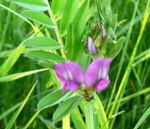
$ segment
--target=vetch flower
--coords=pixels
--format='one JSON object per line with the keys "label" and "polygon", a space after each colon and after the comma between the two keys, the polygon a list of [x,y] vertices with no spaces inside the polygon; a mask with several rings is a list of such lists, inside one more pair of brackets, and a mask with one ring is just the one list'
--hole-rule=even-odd
{"label": "vetch flower", "polygon": [[106,89],[108,86],[110,82],[108,74],[109,70],[110,64],[112,61],[113,60],[109,58],[105,59],[99,58],[98,59],[92,62],[84,74],[82,69],[78,64],[73,62],[69,62],[62,64],[56,64],[55,66],[55,70],[56,74],[58,77],[63,86],[63,93],[64,93],[68,90],[70,90],[74,92],[78,91],[80,86],[84,83],[90,88],[95,88],[98,93]]}
{"label": "vetch flower", "polygon": [[96,88],[96,90],[98,93],[106,89],[108,86],[110,82],[108,74],[109,70],[110,64],[112,61],[113,60],[109,58],[105,59],[99,58],[97,60],[93,61],[89,67],[88,68],[85,74],[85,82],[88,87],[92,88]]}
{"label": "vetch flower", "polygon": [[92,38],[90,37],[88,37],[88,48],[90,53],[94,55],[97,54],[97,50],[95,46]]}
{"label": "vetch flower", "polygon": [[64,93],[68,90],[70,90],[74,92],[78,91],[79,90],[79,86],[84,82],[84,75],[83,71],[79,65],[73,62],[66,62],[68,63],[60,64],[56,64],[55,66],[55,70],[56,74],[58,77],[63,86],[63,93]]}

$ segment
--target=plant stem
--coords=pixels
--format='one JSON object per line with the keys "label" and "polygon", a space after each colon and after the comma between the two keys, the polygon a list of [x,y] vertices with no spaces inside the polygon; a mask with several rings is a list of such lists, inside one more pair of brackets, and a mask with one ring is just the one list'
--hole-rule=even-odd
{"label": "plant stem", "polygon": [[[48,8],[49,8],[48,11],[49,14],[51,19],[56,26],[55,33],[57,37],[58,41],[60,44],[61,45],[64,47],[64,44],[60,33],[58,28],[57,23],[52,11],[50,6],[48,0],[47,0]],[[61,50],[62,57],[63,56],[66,60],[67,58],[66,54],[63,47]]]}
{"label": "plant stem", "polygon": [[94,129],[94,125],[93,114],[93,109],[92,102],[88,102],[86,101],[84,102],[85,108],[85,114],[86,124],[86,128],[89,129]]}
{"label": "plant stem", "polygon": [[63,118],[63,125],[62,123],[63,129],[70,129],[70,114],[66,116]]}

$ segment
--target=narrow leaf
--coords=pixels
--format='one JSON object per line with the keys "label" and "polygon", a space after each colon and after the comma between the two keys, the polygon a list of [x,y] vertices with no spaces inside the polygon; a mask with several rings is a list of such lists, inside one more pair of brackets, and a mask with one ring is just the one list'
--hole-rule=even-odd
{"label": "narrow leaf", "polygon": [[101,102],[101,101],[97,95],[96,94],[96,100],[92,102],[94,102],[93,105],[97,111],[98,119],[102,129],[109,129],[108,124],[108,122],[105,111],[104,110],[103,106]]}
{"label": "narrow leaf", "polygon": [[2,65],[0,68],[0,76],[3,76],[7,75],[7,74],[9,71],[13,66],[16,62],[22,53],[24,52],[25,46],[20,46],[16,48],[10,55]]}
{"label": "narrow leaf", "polygon": [[31,38],[30,38],[24,41],[24,45],[31,47],[42,49],[47,49],[45,50],[54,49],[59,49],[63,47],[61,46],[60,45],[57,41],[56,41],[50,38],[46,37],[33,37]]}
{"label": "narrow leaf", "polygon": [[59,63],[65,62],[65,60],[60,56],[49,52],[43,51],[30,51],[32,52],[27,52],[26,55],[30,57],[34,57],[38,59],[42,59],[43,60],[52,62]]}
{"label": "narrow leaf", "polygon": [[40,69],[38,70],[34,70],[26,72],[19,73],[8,75],[9,76],[0,77],[0,82],[7,82],[16,80],[22,78],[26,76],[28,76],[32,74],[33,74],[47,70],[49,69]]}
{"label": "narrow leaf", "polygon": [[117,43],[109,43],[107,46],[107,53],[106,57],[113,58],[114,58],[118,55],[122,48],[123,44],[125,40],[125,37],[121,36],[123,37],[120,37],[117,41]]}
{"label": "narrow leaf", "polygon": [[36,83],[35,83],[26,97],[18,109],[11,118],[6,127],[6,129],[11,129],[13,125],[18,117],[20,113],[24,107],[28,100],[36,85]]}
{"label": "narrow leaf", "polygon": [[139,127],[150,114],[150,106],[142,116],[138,122],[135,126],[134,129],[138,129]]}
{"label": "narrow leaf", "polygon": [[63,35],[67,30],[70,24],[73,20],[75,16],[78,11],[79,7],[79,2],[80,4],[79,0],[73,0],[75,1],[67,0],[66,1],[64,9],[62,18],[60,24],[60,30]]}
{"label": "narrow leaf", "polygon": [[58,89],[54,91],[48,94],[48,95],[41,99],[39,103],[38,104],[37,109],[40,110],[53,106],[61,102],[67,98],[73,93],[70,91],[64,94],[62,93],[62,89]]}
{"label": "narrow leaf", "polygon": [[76,129],[86,129],[85,123],[84,122],[82,118],[82,116],[78,108],[75,108],[73,112],[71,114],[71,118]]}
{"label": "narrow leaf", "polygon": [[15,3],[20,6],[26,8],[33,10],[44,11],[48,10],[48,7],[46,3],[42,0],[14,0],[14,4]]}
{"label": "narrow leaf", "polygon": [[55,28],[56,27],[49,17],[45,14],[43,12],[35,11],[27,10],[29,11],[24,11],[22,14],[29,19],[39,23],[40,24],[41,24],[48,27],[49,28]]}
{"label": "narrow leaf", "polygon": [[61,103],[54,113],[53,116],[53,120],[55,121],[59,121],[60,120],[64,117],[70,113],[75,109],[73,108],[76,108],[80,102],[81,102],[82,98],[81,96],[76,96],[71,98],[70,98],[63,103]]}

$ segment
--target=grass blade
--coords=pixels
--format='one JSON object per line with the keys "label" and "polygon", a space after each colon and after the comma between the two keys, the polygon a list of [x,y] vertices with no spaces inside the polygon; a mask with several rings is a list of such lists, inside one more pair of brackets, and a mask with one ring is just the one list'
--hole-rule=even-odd
{"label": "grass blade", "polygon": [[22,53],[24,52],[25,46],[24,46],[20,45],[22,46],[17,47],[11,54],[3,64],[0,68],[0,76],[3,76],[7,75],[7,74],[9,71],[14,65],[19,58]]}
{"label": "grass blade", "polygon": [[142,116],[138,122],[135,126],[134,129],[138,129],[139,127],[150,114],[150,106]]}
{"label": "grass blade", "polygon": [[49,69],[38,69],[40,70],[35,70],[26,72],[18,73],[6,76],[2,77],[0,77],[0,82],[7,82],[16,80],[21,78],[27,76],[40,72],[48,70]]}
{"label": "grass blade", "polygon": [[23,108],[27,102],[36,85],[36,82],[32,87],[30,91],[22,103],[18,109],[12,117],[6,127],[6,129],[8,129],[12,128],[12,127],[19,115]]}

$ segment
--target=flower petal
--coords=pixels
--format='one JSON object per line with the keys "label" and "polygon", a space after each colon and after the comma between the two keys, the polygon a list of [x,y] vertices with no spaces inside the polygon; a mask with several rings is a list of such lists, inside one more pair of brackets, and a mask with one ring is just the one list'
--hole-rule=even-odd
{"label": "flower petal", "polygon": [[108,59],[103,60],[103,66],[101,76],[100,78],[102,79],[106,79],[107,76],[109,71],[110,64],[112,61],[112,59],[110,58],[106,58]]}
{"label": "flower petal", "polygon": [[73,78],[71,79],[80,85],[84,82],[84,74],[82,69],[79,64],[73,62],[69,62],[67,63],[66,64],[66,68],[71,74]]}
{"label": "flower petal", "polygon": [[110,82],[110,80],[101,80],[96,87],[96,91],[99,93],[107,88]]}
{"label": "flower petal", "polygon": [[63,94],[64,93],[68,91],[68,88],[65,84],[62,89]]}
{"label": "flower petal", "polygon": [[99,79],[99,74],[102,70],[103,63],[103,59],[101,58],[96,59],[98,60],[93,61],[89,67],[88,68],[85,74],[85,81],[86,85],[90,87],[90,88],[94,88],[94,87],[99,80],[100,78]]}
{"label": "flower petal", "polygon": [[73,81],[69,81],[71,80],[67,81],[67,88],[74,92],[78,91],[79,90],[78,85],[78,84]]}
{"label": "flower petal", "polygon": [[82,84],[84,80],[84,76],[82,68],[77,64],[73,62],[66,62],[68,63],[60,64],[56,64],[55,69],[55,71],[58,77],[64,80],[73,80],[77,82],[78,84]]}

